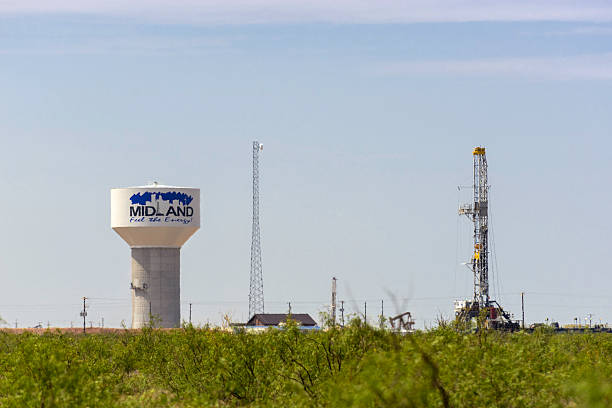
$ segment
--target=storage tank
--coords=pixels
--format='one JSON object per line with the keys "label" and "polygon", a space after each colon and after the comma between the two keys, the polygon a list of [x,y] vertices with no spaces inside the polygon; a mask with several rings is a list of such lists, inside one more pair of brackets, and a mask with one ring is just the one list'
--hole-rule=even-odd
{"label": "storage tank", "polygon": [[200,227],[200,189],[159,185],[155,183],[147,186],[111,189],[111,226],[131,247],[132,328],[141,328],[149,324],[151,316],[156,327],[172,328],[180,326],[180,248]]}

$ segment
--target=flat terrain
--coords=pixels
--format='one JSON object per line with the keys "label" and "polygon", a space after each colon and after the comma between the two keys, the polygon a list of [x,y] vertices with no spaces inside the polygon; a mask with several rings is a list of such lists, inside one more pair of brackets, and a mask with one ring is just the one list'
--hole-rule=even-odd
{"label": "flat terrain", "polygon": [[102,328],[98,333],[84,335],[76,329],[59,331],[5,330],[0,331],[0,407],[200,407],[204,406],[335,407],[355,406],[366,407],[607,407],[612,405],[612,335],[605,333],[556,334],[543,328],[530,333],[504,333],[483,331],[466,335],[448,327],[402,336],[367,326],[356,320],[344,329],[303,333],[291,325],[285,330],[271,330],[261,334],[235,333],[189,327],[176,330],[145,329],[138,331]]}
{"label": "flat terrain", "polygon": [[[29,333],[41,335],[44,334],[83,334],[83,328],[73,327],[74,328],[51,327],[49,328],[0,328],[0,332],[10,334],[18,334]],[[140,329],[109,328],[93,327],[87,327],[85,333],[88,334],[108,334],[131,333],[133,334],[140,333]],[[182,329],[155,329],[159,331],[182,331]]]}

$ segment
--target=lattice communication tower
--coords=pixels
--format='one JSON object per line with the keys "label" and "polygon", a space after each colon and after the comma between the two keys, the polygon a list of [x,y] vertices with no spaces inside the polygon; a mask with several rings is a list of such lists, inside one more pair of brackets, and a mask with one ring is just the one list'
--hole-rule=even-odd
{"label": "lattice communication tower", "polygon": [[257,141],[253,141],[253,206],[252,229],[251,258],[250,280],[249,303],[249,319],[255,314],[264,313],[263,273],[262,268],[260,233],[259,216],[259,152],[263,149],[263,145]]}

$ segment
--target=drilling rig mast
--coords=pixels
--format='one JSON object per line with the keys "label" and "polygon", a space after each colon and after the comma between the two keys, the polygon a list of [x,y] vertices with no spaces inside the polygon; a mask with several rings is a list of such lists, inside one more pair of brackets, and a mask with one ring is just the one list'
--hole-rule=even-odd
{"label": "drilling rig mast", "polygon": [[489,288],[489,250],[488,239],[489,225],[488,196],[490,186],[488,184],[488,169],[485,147],[476,147],[473,151],[473,202],[459,206],[459,215],[466,215],[472,222],[474,226],[474,232],[473,237],[474,241],[473,254],[469,264],[473,273],[474,289],[472,301],[455,301],[455,311],[457,319],[468,321],[474,318],[484,317],[486,327],[510,330],[518,329],[518,323],[511,321],[510,315],[502,309],[498,302],[490,299]]}
{"label": "drilling rig mast", "polygon": [[474,294],[473,299],[480,305],[486,305],[489,301],[488,264],[488,194],[489,186],[487,183],[487,162],[484,148],[480,147],[476,147],[473,152],[474,163],[473,186],[473,203],[465,204],[460,207],[459,212],[460,215],[466,215],[474,223],[474,252],[470,263],[474,276]]}
{"label": "drilling rig mast", "polygon": [[253,141],[253,205],[252,228],[251,260],[250,279],[249,304],[249,319],[255,314],[259,314],[264,313],[263,273],[262,268],[259,216],[259,152],[263,149],[263,145],[257,141]]}

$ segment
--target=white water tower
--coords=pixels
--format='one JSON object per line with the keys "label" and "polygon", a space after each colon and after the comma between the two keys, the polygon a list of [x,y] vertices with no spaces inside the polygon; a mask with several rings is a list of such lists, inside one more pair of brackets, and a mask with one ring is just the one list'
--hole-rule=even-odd
{"label": "white water tower", "polygon": [[200,228],[200,189],[166,186],[155,184],[138,187],[111,189],[111,226],[131,247],[132,264],[131,269],[132,280],[130,286],[132,293],[132,328],[141,328],[149,324],[151,315],[157,327],[171,328],[180,327],[180,248]]}

